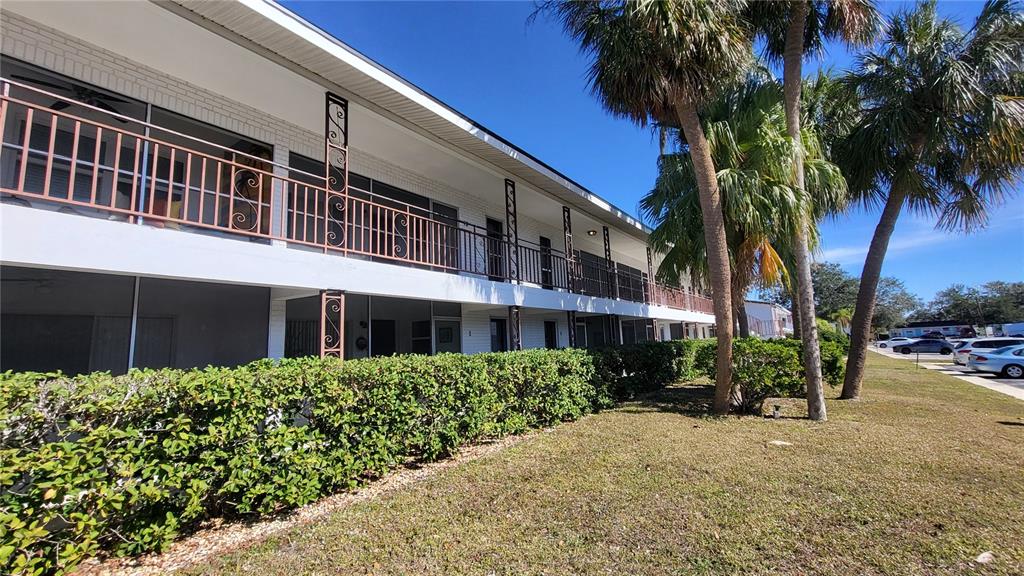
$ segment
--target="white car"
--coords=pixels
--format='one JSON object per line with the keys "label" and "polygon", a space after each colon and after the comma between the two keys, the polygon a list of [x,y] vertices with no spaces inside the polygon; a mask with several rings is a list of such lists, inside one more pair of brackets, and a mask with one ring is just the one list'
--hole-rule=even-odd
{"label": "white car", "polygon": [[876,343],[879,348],[888,348],[897,346],[901,344],[908,344],[917,340],[913,338],[901,337],[896,337],[888,340],[883,340]]}
{"label": "white car", "polygon": [[1008,346],[1024,344],[1024,338],[1018,338],[999,337],[995,338],[976,338],[963,340],[957,344],[954,350],[954,364],[967,366],[970,355],[973,351],[987,351]]}

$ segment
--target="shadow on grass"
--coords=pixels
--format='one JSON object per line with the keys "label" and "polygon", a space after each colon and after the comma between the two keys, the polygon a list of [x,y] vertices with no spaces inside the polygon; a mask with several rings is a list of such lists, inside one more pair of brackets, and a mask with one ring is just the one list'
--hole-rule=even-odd
{"label": "shadow on grass", "polygon": [[1018,421],[997,421],[997,423],[1005,426],[1024,427],[1024,422]]}
{"label": "shadow on grass", "polygon": [[636,398],[623,404],[619,411],[630,413],[661,412],[669,412],[692,416],[707,416],[711,414],[714,395],[714,385],[675,385],[637,396]]}
{"label": "shadow on grass", "polygon": [[[714,385],[689,383],[676,385],[639,395],[631,400],[625,402],[620,406],[619,411],[629,413],[668,412],[694,417],[712,417],[712,409],[714,397]],[[809,420],[803,409],[803,398],[770,398],[765,401],[765,408],[770,410],[771,404],[776,403],[781,405],[783,413],[777,418],[773,418],[768,414],[730,412],[730,417],[784,420]],[[798,415],[793,415],[795,411]]]}

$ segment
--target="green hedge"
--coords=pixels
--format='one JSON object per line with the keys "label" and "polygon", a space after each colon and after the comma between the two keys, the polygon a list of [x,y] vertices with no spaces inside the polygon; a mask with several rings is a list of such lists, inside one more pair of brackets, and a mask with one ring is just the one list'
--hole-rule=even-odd
{"label": "green hedge", "polygon": [[637,393],[648,392],[680,380],[691,380],[701,375],[696,363],[697,356],[706,348],[714,346],[714,340],[674,340],[665,342],[649,342],[633,345],[608,348],[594,352],[597,385],[601,398],[619,400],[629,398]]}
{"label": "green hedge", "polygon": [[[329,359],[264,360],[233,368],[143,370],[115,377],[102,373],[69,378],[58,374],[0,373],[0,573],[61,573],[100,551],[126,556],[159,549],[206,518],[257,515],[304,505],[331,493],[355,487],[411,459],[427,461],[445,457],[463,444],[572,420],[658,382],[665,383],[675,372],[648,377],[659,355],[640,346],[624,351],[541,350],[475,355],[397,356],[340,362]],[[686,347],[656,346],[661,351]]]}
{"label": "green hedge", "polygon": [[[755,338],[742,338],[733,340],[733,378],[742,393],[742,404],[738,407],[741,411],[749,413],[760,413],[765,399],[771,397],[793,397],[804,395],[804,372],[801,357],[803,344],[798,340],[788,338],[767,340]],[[820,344],[823,381],[832,387],[841,385],[845,374],[845,348],[838,342],[823,340]],[[696,365],[697,372],[706,377],[715,378],[716,342],[712,340],[698,350]]]}

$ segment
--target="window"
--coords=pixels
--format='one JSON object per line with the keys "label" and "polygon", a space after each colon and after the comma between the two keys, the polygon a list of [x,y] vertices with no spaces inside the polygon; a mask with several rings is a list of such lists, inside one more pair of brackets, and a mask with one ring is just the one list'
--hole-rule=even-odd
{"label": "window", "polygon": [[[143,134],[144,127],[140,124],[111,117],[104,110],[141,121],[146,118],[147,104],[4,56],[0,61],[0,76],[51,93],[54,97],[11,84],[9,92],[12,97],[32,103],[44,109],[34,111],[32,122],[28,124],[28,110],[24,105],[10,104],[2,137],[4,150],[0,157],[0,187],[16,190],[21,179],[22,148],[26,132],[30,132],[24,178],[24,192],[43,194],[49,180],[48,196],[87,202],[92,201],[92,179],[98,146],[96,202],[129,209],[132,170],[136,145],[135,138],[122,137],[121,148],[117,151],[117,133],[108,129],[99,134],[96,128],[84,123],[80,126],[75,156],[75,121],[57,114],[67,114],[114,127],[129,133]],[[50,148],[50,130],[55,127],[53,149]],[[47,179],[47,161],[52,155],[52,165]],[[119,166],[114,166],[116,152],[120,152]],[[77,105],[75,101],[94,107]]]}
{"label": "window", "polygon": [[618,297],[622,299],[637,302],[644,302],[644,282],[646,275],[638,269],[626,265],[619,262],[616,266],[616,280]]}
{"label": "window", "polygon": [[[169,130],[192,136],[215,146],[159,130],[154,131],[153,136],[169,143],[199,152],[227,162],[203,162],[202,158],[163,146],[154,146],[149,151],[149,165],[156,163],[156,179],[149,188],[153,210],[157,214],[168,213],[173,217],[182,217],[189,221],[232,228],[265,235],[270,233],[273,179],[262,174],[272,172],[272,149],[270,145],[158,107],[151,109],[151,122]],[[189,214],[180,213],[187,206]]]}
{"label": "window", "polygon": [[593,296],[610,296],[610,286],[607,262],[603,257],[584,251],[579,251],[576,253],[580,268],[580,288],[582,294]]}

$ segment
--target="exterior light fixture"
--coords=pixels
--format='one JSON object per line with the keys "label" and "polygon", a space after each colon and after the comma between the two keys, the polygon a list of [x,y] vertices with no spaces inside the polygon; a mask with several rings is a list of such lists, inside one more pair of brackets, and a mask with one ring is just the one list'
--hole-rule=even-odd
{"label": "exterior light fixture", "polygon": [[592,229],[591,230],[587,230],[587,235],[590,236],[595,236],[597,235],[597,231]]}

